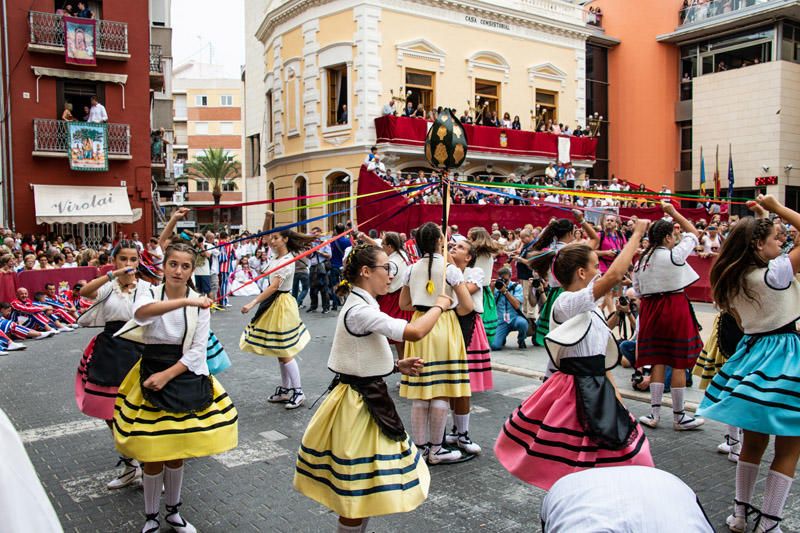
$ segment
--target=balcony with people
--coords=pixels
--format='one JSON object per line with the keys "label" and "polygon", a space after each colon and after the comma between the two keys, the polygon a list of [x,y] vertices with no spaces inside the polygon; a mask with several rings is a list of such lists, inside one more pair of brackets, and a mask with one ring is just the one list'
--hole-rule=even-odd
{"label": "balcony with people", "polygon": [[[67,157],[70,149],[67,120],[43,119],[33,119],[33,156],[44,157]],[[126,160],[131,159],[131,137],[129,124],[108,123],[108,160]]]}
{"label": "balcony with people", "polygon": [[782,0],[684,0],[683,5],[679,13],[679,26],[684,26],[700,24],[709,21],[720,19],[727,15],[738,14],[743,14],[748,11],[754,10],[767,4],[776,4]]}
{"label": "balcony with people", "polygon": [[[94,54],[97,58],[116,60],[126,60],[130,59],[128,44],[128,23],[101,19],[99,15],[86,7],[86,2],[64,2],[59,1],[55,4],[60,7],[51,12],[29,11],[29,40],[28,49],[33,52],[57,54],[64,54],[66,41],[64,27],[64,17],[70,17],[94,19],[96,26],[96,34],[92,45]],[[82,34],[76,34],[76,40],[79,36],[83,41],[74,43],[75,47],[87,46],[86,37]]]}

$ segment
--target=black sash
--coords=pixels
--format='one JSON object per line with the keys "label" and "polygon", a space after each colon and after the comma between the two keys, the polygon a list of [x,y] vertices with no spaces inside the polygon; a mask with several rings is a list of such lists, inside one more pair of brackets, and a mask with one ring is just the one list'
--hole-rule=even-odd
{"label": "black sash", "polygon": [[259,307],[257,309],[256,313],[250,323],[255,324],[263,314],[267,312],[277,298],[282,294],[288,293],[291,291],[282,291],[278,290],[268,297],[267,299],[260,303]]}
{"label": "black sash", "polygon": [[756,343],[756,342],[765,337],[780,334],[789,334],[800,335],[796,328],[796,322],[793,321],[772,331],[748,335],[748,338],[746,342],[746,347],[748,352]]}
{"label": "black sash", "polygon": [[475,322],[478,318],[479,314],[473,311],[463,316],[456,314],[461,330],[462,336],[464,339],[465,347],[469,346],[471,342],[474,330]]}
{"label": "black sash", "polygon": [[88,381],[96,385],[114,387],[118,387],[122,382],[130,370],[140,358],[143,350],[143,346],[113,335],[125,325],[125,321],[110,321],[105,324],[104,330],[98,334],[94,342],[93,352],[87,366]]}
{"label": "black sash", "polygon": [[731,357],[735,352],[738,344],[744,336],[744,332],[739,328],[738,324],[733,316],[726,312],[722,312],[720,316],[717,334],[718,338],[718,344],[720,352],[727,358]]}
{"label": "black sash", "polygon": [[334,379],[334,385],[338,381],[349,386],[360,394],[372,418],[385,436],[394,441],[403,441],[407,439],[406,431],[388,391],[387,386],[382,377],[361,377],[339,374]]}
{"label": "black sash", "polygon": [[636,425],[626,408],[618,401],[613,385],[605,378],[605,355],[598,356],[560,359],[559,371],[574,376],[576,387],[576,401],[578,418],[584,431],[594,443],[605,449],[618,450],[628,445]]}
{"label": "black sash", "polygon": [[[211,405],[213,399],[211,379],[207,376],[195,374],[190,369],[169,381],[165,387],[158,392],[141,386],[143,397],[154,406],[167,412],[182,413],[201,411]],[[144,383],[151,375],[166,370],[179,361],[182,355],[182,346],[167,344],[149,344],[145,346],[140,368],[140,384]]]}

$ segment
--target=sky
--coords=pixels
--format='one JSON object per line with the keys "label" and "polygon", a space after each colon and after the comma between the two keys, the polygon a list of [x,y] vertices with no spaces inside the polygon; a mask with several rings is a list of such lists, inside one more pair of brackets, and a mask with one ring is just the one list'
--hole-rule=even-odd
{"label": "sky", "polygon": [[244,36],[244,0],[226,0],[222,3],[218,0],[172,0],[173,55],[174,67],[193,59],[200,62],[225,65],[225,76],[240,79],[240,67],[245,63]]}

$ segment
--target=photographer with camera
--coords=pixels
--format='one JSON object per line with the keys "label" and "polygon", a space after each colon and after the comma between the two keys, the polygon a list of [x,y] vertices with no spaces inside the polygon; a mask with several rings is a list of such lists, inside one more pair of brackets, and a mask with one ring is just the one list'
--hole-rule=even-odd
{"label": "photographer with camera", "polygon": [[518,335],[518,349],[528,348],[525,342],[528,328],[528,321],[522,314],[523,289],[520,283],[511,282],[511,271],[508,267],[504,267],[499,270],[497,279],[494,286],[493,294],[495,299],[498,319],[497,331],[491,342],[491,350],[502,350],[505,345],[506,338],[511,331],[516,331]]}
{"label": "photographer with camera", "polygon": [[[535,312],[537,305],[542,305],[544,301],[540,303],[538,299],[539,293],[544,297],[544,287],[539,278],[532,270],[530,256],[534,255],[532,248],[535,241],[531,230],[527,228],[521,230],[519,235],[522,242],[522,246],[518,253],[510,253],[510,259],[516,262],[516,278],[517,282],[522,284],[522,288],[524,297],[522,304],[522,315],[529,319],[535,318]],[[538,282],[534,298],[534,291],[532,285],[534,279]]]}

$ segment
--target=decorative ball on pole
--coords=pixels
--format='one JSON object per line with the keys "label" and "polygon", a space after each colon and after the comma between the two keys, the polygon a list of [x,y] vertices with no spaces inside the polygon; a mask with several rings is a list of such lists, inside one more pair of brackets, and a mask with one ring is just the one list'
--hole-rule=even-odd
{"label": "decorative ball on pole", "polygon": [[468,142],[466,132],[460,122],[449,109],[443,109],[428,131],[425,143],[425,154],[427,162],[434,168],[446,170],[460,167],[465,161],[468,148]]}

